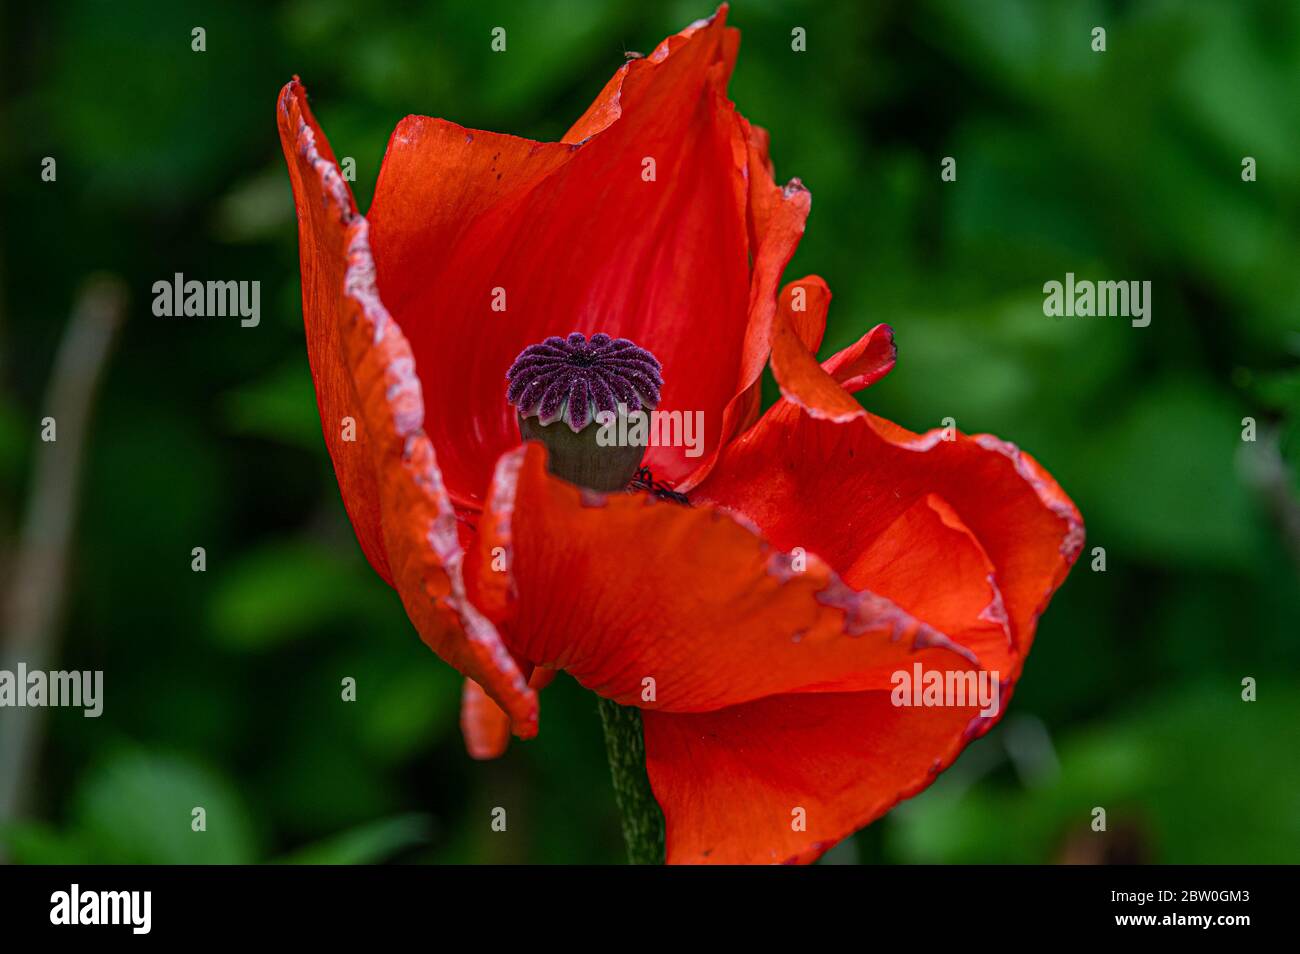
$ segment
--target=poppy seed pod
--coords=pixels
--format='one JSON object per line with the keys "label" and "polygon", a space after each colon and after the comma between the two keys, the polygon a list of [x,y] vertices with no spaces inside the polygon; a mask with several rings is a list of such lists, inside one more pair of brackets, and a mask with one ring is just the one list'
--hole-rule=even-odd
{"label": "poppy seed pod", "polygon": [[607,442],[601,427],[629,411],[652,410],[658,405],[663,381],[659,362],[652,354],[627,339],[597,333],[589,340],[577,331],[565,337],[552,336],[523,350],[507,372],[507,398],[517,409],[522,438],[542,442],[548,449],[549,471],[576,485],[599,491],[616,491],[626,487],[641,465],[645,449],[644,444]]}

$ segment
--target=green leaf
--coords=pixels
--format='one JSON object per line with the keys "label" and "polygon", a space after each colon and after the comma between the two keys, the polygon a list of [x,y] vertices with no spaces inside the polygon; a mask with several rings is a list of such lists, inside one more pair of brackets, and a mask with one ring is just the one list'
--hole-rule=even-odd
{"label": "green leaf", "polygon": [[364,825],[323,840],[275,860],[278,864],[321,865],[371,864],[382,861],[405,849],[428,841],[432,825],[428,816],[417,814],[405,814]]}
{"label": "green leaf", "polygon": [[345,614],[367,606],[374,600],[370,577],[359,568],[322,547],[294,541],[274,543],[246,553],[219,581],[210,606],[211,623],[217,639],[228,647],[245,650],[263,650],[283,644]]}
{"label": "green leaf", "polygon": [[[255,861],[256,849],[250,821],[240,797],[222,777],[184,758],[147,754],[128,750],[111,757],[88,778],[76,799],[75,826],[87,844],[94,863],[145,864],[240,864]],[[206,831],[192,831],[194,809],[204,808]]]}
{"label": "green leaf", "polygon": [[1150,560],[1216,567],[1237,567],[1248,563],[1259,540],[1252,504],[1235,463],[1241,445],[1241,410],[1215,392],[1183,381],[1163,384],[1150,383],[1130,393],[1131,407],[1115,423],[1095,429],[1085,440],[1090,449],[1077,464],[1070,489],[1089,523],[1090,539],[1121,547]]}
{"label": "green leaf", "polygon": [[17,822],[0,827],[0,843],[12,863],[35,865],[87,864],[88,858],[86,846],[75,833],[59,831],[48,825],[38,822]]}
{"label": "green leaf", "polygon": [[310,371],[305,360],[298,358],[283,365],[263,378],[224,395],[221,400],[221,408],[228,426],[236,433],[264,438],[319,453],[323,447],[321,428]]}

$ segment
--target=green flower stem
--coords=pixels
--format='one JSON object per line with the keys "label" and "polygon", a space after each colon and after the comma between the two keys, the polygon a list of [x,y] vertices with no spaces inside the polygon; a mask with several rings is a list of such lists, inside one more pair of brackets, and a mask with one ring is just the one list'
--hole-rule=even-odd
{"label": "green flower stem", "polygon": [[663,814],[651,790],[645,766],[645,749],[641,712],[635,707],[625,707],[598,696],[598,702],[616,799],[622,818],[622,826],[630,864],[663,864],[665,856],[665,824]]}

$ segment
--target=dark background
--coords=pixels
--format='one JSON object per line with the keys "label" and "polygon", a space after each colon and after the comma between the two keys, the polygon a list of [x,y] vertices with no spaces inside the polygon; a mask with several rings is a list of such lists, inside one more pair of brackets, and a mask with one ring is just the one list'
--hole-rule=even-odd
{"label": "dark background", "polygon": [[[1300,608],[1297,591],[1300,376],[1300,5],[1289,2],[970,2],[791,3],[738,1],[728,17],[744,36],[731,94],[746,117],[770,130],[778,180],[800,176],[815,196],[807,233],[786,279],[819,272],[835,291],[824,355],[885,320],[897,330],[898,369],[864,396],[872,410],[919,431],[952,416],[963,430],[993,432],[1032,451],[1076,501],[1088,525],[1086,551],[1045,617],[1007,718],[925,793],[833,852],[828,861],[1051,861],[1268,862],[1300,859]],[[712,11],[708,1],[664,4],[477,0],[471,3],[6,3],[0,21],[0,565],[11,588],[54,356],[81,286],[96,271],[120,275],[132,293],[128,316],[94,408],[55,651],[57,668],[106,670],[104,716],[49,710],[23,816],[0,825],[0,843],[16,861],[617,861],[622,851],[593,698],[563,676],[544,693],[542,735],[489,765],[467,759],[457,725],[460,678],[419,643],[395,596],[367,567],[347,523],[320,434],[302,334],[296,228],[273,109],[282,84],[299,73],[336,155],[356,158],[358,204],[367,207],[389,132],[405,113],[422,113],[538,139],[560,137],[624,59]],[[151,315],[151,284],[181,271],[187,278],[261,281],[262,325],[244,330],[236,319],[162,320]],[[1153,282],[1153,323],[1047,318],[1042,284],[1065,276]],[[1108,808],[1107,835],[1088,831],[1094,805]],[[191,806],[207,807],[208,832],[189,832]],[[510,831],[490,832],[489,811],[508,807]],[[358,679],[357,702],[339,702],[342,676]],[[941,157],[957,157],[958,181],[940,182]],[[491,28],[508,29],[508,52],[490,51]],[[792,27],[807,29],[807,53],[790,51]],[[207,548],[207,572],[190,571],[192,547]],[[1241,181],[1242,157],[1257,158],[1258,182]],[[1258,680],[1258,702],[1241,702],[1242,678]],[[192,27],[206,28],[206,53],[191,52]],[[44,156],[57,158],[57,181],[40,181]],[[1106,53],[1090,49],[1096,25],[1108,29]],[[1257,441],[1242,441],[1243,417],[1258,421]],[[1106,572],[1090,569],[1095,546],[1106,548]]]}

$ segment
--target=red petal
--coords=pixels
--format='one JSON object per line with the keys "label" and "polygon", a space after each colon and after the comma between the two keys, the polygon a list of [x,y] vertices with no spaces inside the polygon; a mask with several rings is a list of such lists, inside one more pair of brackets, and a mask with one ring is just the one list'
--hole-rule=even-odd
{"label": "red petal", "polygon": [[[512,653],[538,664],[566,670],[585,686],[620,703],[677,711],[705,711],[772,694],[803,690],[824,691],[889,687],[892,673],[918,659],[936,666],[969,667],[970,653],[876,594],[855,592],[813,555],[804,569],[726,514],[707,507],[685,507],[640,494],[601,495],[584,492],[546,473],[542,446],[531,443],[503,457],[492,502],[482,522],[485,553],[500,545],[510,553],[501,627]],[[643,696],[647,677],[654,679],[655,699]],[[974,614],[990,601],[986,585]]]}
{"label": "red petal", "polygon": [[727,9],[725,3],[716,12],[714,16],[696,21],[680,32],[663,40],[649,56],[630,59],[619,68],[595,100],[562,138],[564,143],[580,143],[606,130],[623,115],[625,102],[636,99],[640,85],[646,82],[646,65],[661,62],[671,56],[701,30],[721,33],[716,37],[720,45],[721,60],[726,64],[728,77],[735,62],[739,44],[739,31],[734,29],[723,30]]}
{"label": "red petal", "polygon": [[510,718],[485,692],[473,679],[465,679],[462,696],[460,723],[468,754],[476,760],[487,760],[499,757],[507,750],[510,734]]}
{"label": "red petal", "polygon": [[[703,714],[644,712],[648,769],[656,797],[666,813],[669,862],[730,862],[811,861],[842,838],[924,787],[973,739],[999,719],[1032,640],[1037,618],[1077,557],[1084,537],[1081,517],[1058,485],[1026,454],[988,435],[943,440],[942,430],[919,437],[859,409],[838,423],[824,414],[838,387],[866,382],[893,356],[867,339],[823,365],[824,379],[809,368],[817,316],[801,325],[782,315],[773,354],[774,370],[785,370],[783,387],[812,409],[784,399],[721,455],[712,474],[692,498],[730,506],[748,517],[775,546],[803,548],[826,559],[848,586],[869,588],[970,649],[999,677],[999,711],[986,717],[974,707],[901,708],[893,705],[888,692],[785,694]],[[790,826],[796,808],[806,819],[806,832]]]}
{"label": "red petal", "polygon": [[797,178],[778,188],[770,175],[771,163],[767,153],[767,134],[740,119],[746,135],[750,205],[749,231],[754,260],[747,323],[740,369],[742,389],[728,404],[722,415],[721,442],[718,452],[706,454],[697,468],[678,484],[678,490],[688,491],[705,479],[717,460],[717,453],[736,436],[749,428],[758,416],[761,372],[771,353],[777,313],[777,296],[780,280],[803,234],[811,203],[811,195]]}
{"label": "red petal", "polygon": [[[933,494],[969,532],[993,567],[1012,636],[1022,658],[1031,643],[1038,616],[1068,572],[1083,545],[1083,524],[1077,510],[1057,485],[1027,454],[991,436],[958,434],[947,442],[939,429],[920,436],[867,413],[841,423],[816,418],[784,400],[724,453],[709,480],[694,496],[743,512],[778,548],[800,546],[824,559],[856,585],[875,589],[882,584],[874,573],[852,570],[859,558],[906,513]],[[943,581],[954,571],[943,546],[923,547],[912,560],[926,552],[924,571]],[[928,621],[931,614],[925,607],[904,604],[916,617]]]}
{"label": "red petal", "polygon": [[[820,276],[813,275],[787,284],[782,291],[778,304],[777,315],[780,322],[790,332],[791,342],[799,345],[802,352],[815,356],[823,341],[829,303],[832,296],[829,287]],[[796,304],[795,295],[800,295],[801,300]]]}
{"label": "red petal", "polygon": [[[378,483],[372,461],[372,449],[343,352],[338,325],[349,306],[343,294],[348,250],[347,227],[358,215],[350,192],[338,172],[332,150],[306,105],[305,92],[296,80],[281,90],[276,117],[298,211],[303,310],[307,349],[325,441],[333,464],[342,498],[362,550],[377,573],[391,585],[393,576],[383,542]],[[348,426],[355,428],[355,441],[343,440]]]}
{"label": "red petal", "polygon": [[891,326],[881,324],[876,326],[854,344],[838,352],[822,364],[822,368],[847,391],[856,392],[869,386],[882,378],[892,370],[896,362],[897,352]]}
{"label": "red petal", "polygon": [[[813,693],[777,696],[704,714],[643,712],[648,774],[655,795],[665,814],[667,862],[741,864],[813,861],[840,840],[885,813],[891,806],[923,789],[956,757],[968,738],[967,729],[978,714],[974,707],[905,708],[892,705],[889,692]],[[806,831],[795,831],[796,809],[803,809]]]}
{"label": "red petal", "polygon": [[844,582],[855,588],[870,588],[970,650],[984,668],[1006,677],[1020,669],[1013,653],[1013,644],[994,565],[974,535],[944,499],[929,493],[915,502],[863,548],[843,574]]}
{"label": "red petal", "polygon": [[773,373],[784,397],[806,409],[813,416],[842,422],[865,414],[864,410],[851,393],[879,380],[893,368],[896,354],[891,327],[878,324],[855,344],[835,355],[823,365],[817,362],[815,355],[823,336],[831,293],[825,282],[816,275],[786,285],[781,295],[773,333],[771,362]]}
{"label": "red petal", "polygon": [[750,155],[753,167],[765,171],[767,180],[775,181],[775,169],[770,156],[770,132],[764,128],[750,123],[749,128],[750,145],[751,149]]}
{"label": "red petal", "polygon": [[[461,703],[460,724],[468,755],[477,760],[489,760],[497,758],[504,754],[508,747],[511,728],[510,717],[483,690],[474,680],[467,678],[464,683]],[[538,692],[551,682],[556,674],[554,670],[535,669],[529,681],[529,687]]]}
{"label": "red petal", "polygon": [[[449,491],[458,505],[476,508],[481,504],[482,447],[464,431],[490,412],[481,398],[494,397],[490,408],[494,421],[504,406],[504,369],[487,380],[469,381],[477,350],[499,335],[503,315],[453,343],[447,336],[447,320],[428,302],[434,295],[433,281],[456,282],[457,277],[437,279],[439,268],[484,212],[529,190],[571,158],[571,150],[563,144],[544,144],[500,134],[469,130],[444,120],[410,115],[400,122],[389,141],[370,213],[379,282],[387,305],[409,334],[429,406],[438,410],[426,424],[440,459]],[[491,288],[480,289],[487,304]]]}
{"label": "red petal", "polygon": [[[463,558],[454,511],[445,491],[433,447],[423,430],[423,405],[410,348],[377,295],[366,219],[358,214],[322,133],[307,108],[305,91],[296,80],[285,87],[279,101],[279,126],[299,212],[305,322],[322,421],[344,498],[358,536],[376,568],[395,585],[422,639],[442,658],[478,682],[510,713],[517,733],[526,737],[536,733],[537,701],[491,623],[469,601],[461,571]],[[335,441],[330,434],[344,415],[356,419],[358,442]]]}
{"label": "red petal", "polygon": [[[504,400],[504,371],[522,348],[552,334],[602,331],[628,337],[655,353],[664,365],[666,383],[660,410],[704,411],[706,424],[704,456],[690,459],[683,448],[650,448],[647,462],[661,479],[678,480],[708,463],[724,438],[754,420],[756,383],[767,356],[777,281],[802,232],[808,193],[777,190],[725,92],[738,44],[722,13],[662,43],[651,56],[626,64],[561,144],[544,144],[463,129],[419,116],[402,122],[390,143],[372,209],[380,289],[412,341],[429,405],[439,410],[429,424],[449,488],[459,504],[480,505],[495,459],[520,439],[513,411]],[[656,180],[642,179],[645,157],[656,160]],[[505,311],[493,311],[494,288],[505,293]]]}

